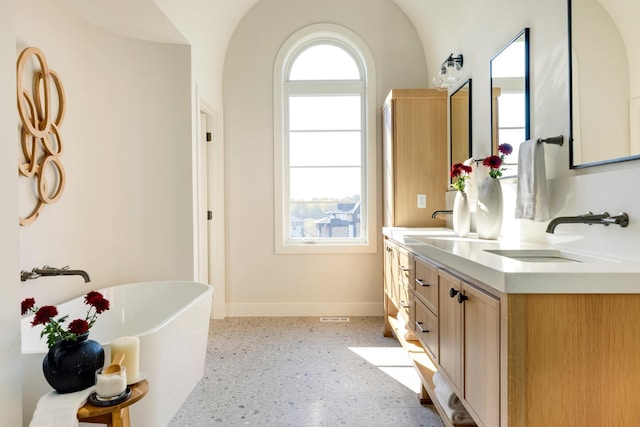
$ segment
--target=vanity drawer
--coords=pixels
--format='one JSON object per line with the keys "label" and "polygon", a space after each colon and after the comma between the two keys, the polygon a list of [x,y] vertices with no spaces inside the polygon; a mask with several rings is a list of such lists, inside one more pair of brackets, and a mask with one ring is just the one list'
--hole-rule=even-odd
{"label": "vanity drawer", "polygon": [[439,289],[438,270],[432,265],[416,257],[415,262],[415,272],[414,289],[417,296],[421,298],[427,307],[437,316],[438,314],[438,295]]}
{"label": "vanity drawer", "polygon": [[414,255],[403,248],[399,248],[398,255],[398,262],[399,284],[408,289],[413,289],[413,284],[415,276],[414,261]]}
{"label": "vanity drawer", "polygon": [[410,292],[408,288],[401,283],[398,287],[398,299],[397,308],[399,315],[402,314],[405,320],[408,320],[410,317],[411,299]]}
{"label": "vanity drawer", "polygon": [[420,301],[416,299],[414,304],[415,310],[415,324],[413,325],[415,329],[415,334],[420,341],[435,360],[439,362],[438,318]]}

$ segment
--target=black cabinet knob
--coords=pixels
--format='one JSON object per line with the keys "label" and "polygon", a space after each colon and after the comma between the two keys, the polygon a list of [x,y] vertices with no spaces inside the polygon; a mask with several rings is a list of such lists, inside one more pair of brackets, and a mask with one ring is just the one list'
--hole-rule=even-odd
{"label": "black cabinet knob", "polygon": [[459,295],[458,293],[458,302],[462,304],[464,301],[468,299],[468,297],[467,296],[460,293]]}
{"label": "black cabinet knob", "polygon": [[451,298],[454,298],[459,292],[459,291],[453,288],[450,288],[449,294]]}

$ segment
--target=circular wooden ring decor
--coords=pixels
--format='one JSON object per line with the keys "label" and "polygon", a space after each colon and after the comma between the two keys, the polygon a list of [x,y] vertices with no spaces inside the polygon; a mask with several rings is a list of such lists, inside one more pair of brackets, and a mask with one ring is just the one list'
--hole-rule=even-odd
{"label": "circular wooden ring decor", "polygon": [[[63,86],[59,75],[48,67],[45,57],[41,50],[35,47],[28,47],[22,51],[17,60],[17,102],[18,112],[22,123],[21,142],[21,150],[25,160],[19,162],[18,167],[19,175],[36,180],[37,196],[36,206],[26,218],[20,217],[20,225],[25,226],[35,221],[44,205],[54,203],[60,198],[64,189],[66,180],[65,171],[60,159],[63,149],[63,142],[59,130],[65,115],[66,98]],[[40,68],[33,72],[32,84],[29,91],[23,83],[23,79],[26,65],[33,56]],[[54,99],[58,101],[57,110],[54,117],[54,111],[51,105]],[[53,97],[52,90],[56,91],[57,97]]]}

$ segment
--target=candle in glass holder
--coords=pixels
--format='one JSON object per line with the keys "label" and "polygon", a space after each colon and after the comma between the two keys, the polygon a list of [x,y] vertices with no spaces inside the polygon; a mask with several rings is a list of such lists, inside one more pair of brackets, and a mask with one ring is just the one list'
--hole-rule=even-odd
{"label": "candle in glass holder", "polygon": [[137,382],[139,374],[139,338],[134,336],[127,336],[114,339],[111,344],[111,356],[113,361],[113,356],[119,352],[124,354],[124,360],[121,365],[126,368],[128,379],[128,383],[131,384]]}

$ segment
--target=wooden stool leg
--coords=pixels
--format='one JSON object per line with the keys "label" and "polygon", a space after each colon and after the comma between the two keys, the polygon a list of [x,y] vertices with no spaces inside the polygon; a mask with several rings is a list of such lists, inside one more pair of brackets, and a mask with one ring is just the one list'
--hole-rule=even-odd
{"label": "wooden stool leg", "polygon": [[112,414],[112,422],[106,427],[130,427],[129,416],[129,411],[127,406],[118,411],[114,411]]}
{"label": "wooden stool leg", "polygon": [[125,407],[122,411],[122,426],[125,427],[130,427],[130,420],[129,407]]}

